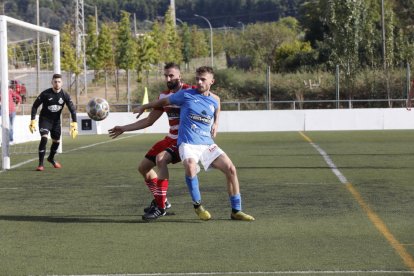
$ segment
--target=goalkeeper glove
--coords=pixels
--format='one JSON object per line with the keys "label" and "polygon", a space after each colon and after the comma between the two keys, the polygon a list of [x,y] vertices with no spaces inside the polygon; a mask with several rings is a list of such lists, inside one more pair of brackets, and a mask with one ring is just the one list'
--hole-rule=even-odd
{"label": "goalkeeper glove", "polygon": [[78,127],[77,122],[74,122],[70,123],[70,134],[73,139],[75,139],[78,134],[78,130],[77,129]]}
{"label": "goalkeeper glove", "polygon": [[33,133],[36,131],[36,120],[31,120],[29,127],[30,132]]}

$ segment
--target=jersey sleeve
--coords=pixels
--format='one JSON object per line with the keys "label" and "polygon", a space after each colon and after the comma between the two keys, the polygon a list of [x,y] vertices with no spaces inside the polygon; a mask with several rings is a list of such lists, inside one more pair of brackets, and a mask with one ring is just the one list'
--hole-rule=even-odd
{"label": "jersey sleeve", "polygon": [[38,107],[42,104],[42,94],[43,96],[42,92],[36,99],[33,103],[31,111],[31,120],[35,120]]}
{"label": "jersey sleeve", "polygon": [[185,90],[180,90],[169,97],[169,100],[171,104],[180,106],[184,103],[185,95]]}
{"label": "jersey sleeve", "polygon": [[70,96],[69,94],[65,92],[64,94],[65,98],[65,101],[71,114],[72,120],[72,122],[77,122],[76,108],[72,101]]}

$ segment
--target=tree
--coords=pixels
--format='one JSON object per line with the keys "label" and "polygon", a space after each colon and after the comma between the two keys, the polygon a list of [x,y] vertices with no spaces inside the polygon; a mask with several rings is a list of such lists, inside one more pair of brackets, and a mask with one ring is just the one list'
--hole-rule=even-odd
{"label": "tree", "polygon": [[188,69],[188,66],[192,58],[192,52],[191,37],[190,28],[189,28],[187,23],[184,23],[182,26],[181,30],[182,44],[182,52],[183,60],[185,64],[187,69]]}
{"label": "tree", "polygon": [[110,29],[112,29],[108,23],[101,24],[101,30],[98,36],[98,46],[96,52],[97,68],[103,69],[105,74],[105,98],[107,98],[108,80],[108,72],[115,69],[115,48],[113,44],[114,38],[113,32],[112,34]]}
{"label": "tree", "polygon": [[[135,44],[133,40],[131,30],[130,15],[128,12],[122,11],[121,20],[119,24],[118,35],[118,39],[116,61],[117,68],[126,70],[127,80],[128,85],[129,83],[129,70],[133,69],[134,65],[135,57],[134,58],[135,50]],[[119,85],[117,85],[117,100],[119,100]],[[129,85],[128,87],[127,96],[129,101],[130,92],[129,94]]]}
{"label": "tree", "polygon": [[345,0],[339,1],[327,0],[326,3],[327,10],[326,23],[330,31],[330,37],[326,38],[332,50],[331,63],[333,67],[338,63],[345,71],[346,85],[348,89],[348,98],[353,100],[353,88],[355,76],[360,68],[359,50],[363,38],[362,25],[364,6],[364,1]]}
{"label": "tree", "polygon": [[161,47],[162,48],[161,55],[161,59],[166,62],[174,62],[178,64],[182,62],[181,44],[181,39],[174,24],[172,16],[172,11],[170,6],[165,15],[164,29]]}
{"label": "tree", "polygon": [[150,34],[148,34],[139,37],[137,41],[137,52],[136,57],[137,57],[136,61],[137,81],[142,83],[142,73],[149,70],[151,64],[157,64],[159,59],[158,55],[157,46],[153,38]]}
{"label": "tree", "polygon": [[295,40],[297,35],[297,31],[291,28],[282,22],[275,22],[273,23],[260,23],[248,25],[243,36],[243,40],[239,39],[235,42],[241,44],[240,51],[237,55],[247,57],[249,58],[252,68],[263,70],[268,66],[274,67],[276,63],[275,56],[276,50],[285,42],[291,42]]}
{"label": "tree", "polygon": [[96,70],[95,71],[95,78],[97,78],[98,61],[97,61],[98,39],[98,33],[96,29],[96,18],[92,16],[89,16],[88,21],[87,27],[86,46],[86,60],[88,67],[88,68]]}
{"label": "tree", "polygon": [[[77,61],[76,54],[76,48],[73,42],[75,41],[74,33],[74,26],[70,24],[65,24],[62,29],[61,34],[60,51],[61,49],[61,66],[62,70],[67,72],[68,76],[69,84],[69,93],[71,90],[72,74],[79,75],[81,71],[80,66],[80,60]],[[76,95],[76,104],[78,101],[78,95]]]}
{"label": "tree", "polygon": [[192,58],[194,58],[205,57],[209,55],[209,44],[208,44],[206,36],[203,32],[198,30],[197,26],[193,25],[191,29],[191,42],[192,46],[191,49],[191,54]]}

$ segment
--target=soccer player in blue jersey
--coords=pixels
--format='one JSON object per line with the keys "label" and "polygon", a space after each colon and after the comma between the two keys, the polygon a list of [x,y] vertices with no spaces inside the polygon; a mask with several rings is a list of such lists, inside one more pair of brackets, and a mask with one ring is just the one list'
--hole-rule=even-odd
{"label": "soccer player in blue jersey", "polygon": [[[227,187],[232,210],[230,217],[235,220],[253,221],[254,217],[242,212],[240,189],[236,169],[231,160],[225,152],[215,144],[213,139],[216,135],[218,126],[218,116],[220,109],[220,98],[209,90],[214,82],[214,72],[212,68],[204,65],[196,70],[196,82],[197,88],[183,91],[179,91],[169,97],[143,105],[136,109],[137,118],[147,109],[160,107],[173,104],[181,107],[180,122],[177,144],[179,147],[179,153],[185,169],[185,180],[191,196],[196,213],[201,220],[209,220],[211,217],[210,213],[201,205],[201,196],[199,188],[199,181],[197,175],[197,165],[200,161],[206,171],[211,168],[217,168],[225,174],[227,181]],[[165,213],[165,209],[160,211]]]}

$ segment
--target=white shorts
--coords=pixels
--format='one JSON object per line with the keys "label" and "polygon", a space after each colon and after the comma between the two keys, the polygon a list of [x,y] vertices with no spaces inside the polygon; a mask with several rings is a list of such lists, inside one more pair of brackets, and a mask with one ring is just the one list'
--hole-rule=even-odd
{"label": "white shorts", "polygon": [[205,171],[209,170],[211,165],[220,155],[225,152],[215,144],[209,145],[197,145],[182,143],[179,147],[179,152],[181,160],[183,161],[190,158],[195,159],[196,163],[200,162],[202,164]]}

